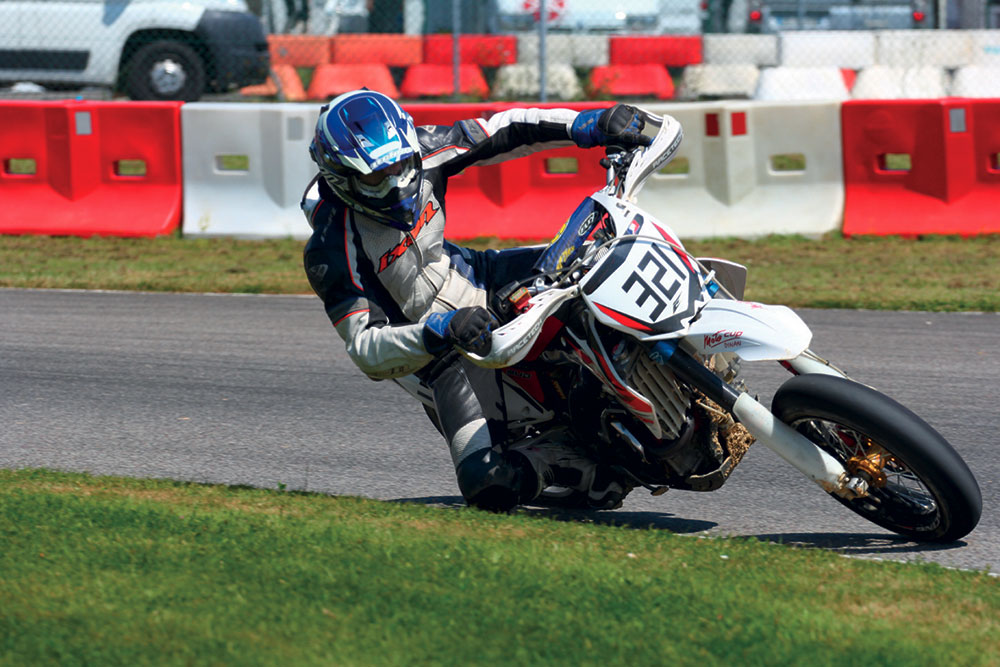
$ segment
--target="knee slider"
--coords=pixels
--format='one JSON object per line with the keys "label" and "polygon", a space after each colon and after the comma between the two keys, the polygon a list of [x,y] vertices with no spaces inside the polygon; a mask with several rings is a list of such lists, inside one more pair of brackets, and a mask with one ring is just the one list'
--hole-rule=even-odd
{"label": "knee slider", "polygon": [[470,505],[486,510],[501,512],[508,511],[520,504],[535,497],[539,491],[535,475],[529,461],[522,455],[515,452],[499,453],[490,448],[484,448],[468,456],[460,462],[456,469],[457,481],[462,495]]}

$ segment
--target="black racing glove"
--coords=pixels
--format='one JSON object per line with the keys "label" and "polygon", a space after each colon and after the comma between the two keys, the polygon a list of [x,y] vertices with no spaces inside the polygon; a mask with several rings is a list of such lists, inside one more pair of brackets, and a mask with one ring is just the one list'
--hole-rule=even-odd
{"label": "black racing glove", "polygon": [[482,356],[488,354],[492,348],[491,328],[495,322],[486,309],[480,306],[462,308],[444,313],[435,313],[429,316],[425,322],[422,336],[425,348],[428,352],[437,356],[447,351],[456,345],[469,352]]}
{"label": "black racing glove", "polygon": [[653,139],[641,133],[645,125],[645,120],[635,107],[619,103],[607,109],[583,111],[579,113],[571,128],[571,137],[580,147],[589,148],[596,146],[606,146],[610,148],[626,149],[636,146],[649,146]]}

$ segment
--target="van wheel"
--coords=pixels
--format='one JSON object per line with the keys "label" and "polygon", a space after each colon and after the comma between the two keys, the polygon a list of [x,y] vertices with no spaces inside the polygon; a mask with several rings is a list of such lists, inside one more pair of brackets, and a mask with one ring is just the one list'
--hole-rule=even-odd
{"label": "van wheel", "polygon": [[145,45],[138,50],[131,59],[125,81],[126,92],[132,100],[169,100],[194,101],[200,98],[205,91],[206,81],[205,66],[198,54],[188,45],[173,41],[157,41]]}

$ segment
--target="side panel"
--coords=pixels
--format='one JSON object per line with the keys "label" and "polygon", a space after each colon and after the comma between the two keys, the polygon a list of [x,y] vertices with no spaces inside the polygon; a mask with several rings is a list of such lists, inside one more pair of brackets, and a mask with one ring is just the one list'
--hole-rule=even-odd
{"label": "side panel", "polygon": [[662,431],[654,403],[628,385],[609,360],[605,350],[600,347],[600,341],[595,337],[596,348],[592,348],[587,341],[579,338],[567,330],[566,342],[579,362],[596,375],[618,398],[622,405],[644,424],[656,438],[662,437]]}
{"label": "side panel", "polygon": [[8,70],[18,65],[21,55],[23,32],[22,17],[24,13],[22,2],[0,2],[0,75],[6,74],[2,70]]}
{"label": "side panel", "polygon": [[48,81],[88,83],[110,85],[116,80],[122,49],[129,36],[135,31],[148,28],[193,30],[205,9],[199,3],[149,2],[132,2],[128,0],[37,0],[33,2],[16,2],[11,4],[31,5],[23,20],[22,50],[32,58],[30,68],[2,73],[5,78],[13,77],[43,83]]}

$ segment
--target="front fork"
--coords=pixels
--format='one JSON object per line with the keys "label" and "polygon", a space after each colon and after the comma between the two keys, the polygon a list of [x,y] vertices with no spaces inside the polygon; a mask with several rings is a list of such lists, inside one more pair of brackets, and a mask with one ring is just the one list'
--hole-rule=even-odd
{"label": "front fork", "polygon": [[[703,392],[712,400],[733,414],[748,432],[829,493],[850,499],[867,495],[868,485],[863,479],[849,474],[842,464],[807,438],[779,420],[765,407],[747,393],[735,390],[707,367],[681,348],[678,341],[669,340],[656,342],[649,350],[651,358],[657,363],[665,365],[680,379]],[[821,362],[810,359],[797,367],[795,372],[818,372]],[[829,374],[835,372],[828,364],[824,366]]]}

